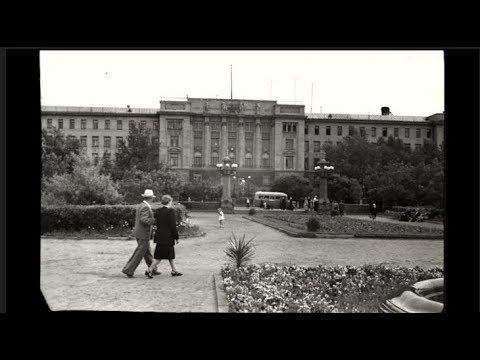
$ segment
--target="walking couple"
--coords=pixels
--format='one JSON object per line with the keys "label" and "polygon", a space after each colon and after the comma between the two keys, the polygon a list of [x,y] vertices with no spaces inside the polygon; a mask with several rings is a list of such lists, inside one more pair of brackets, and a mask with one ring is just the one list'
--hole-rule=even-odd
{"label": "walking couple", "polygon": [[[143,257],[148,267],[144,274],[149,278],[161,274],[157,269],[158,265],[162,259],[168,259],[171,264],[171,276],[181,276],[182,274],[176,270],[174,259],[175,259],[174,243],[178,244],[179,238],[176,226],[175,213],[172,207],[172,197],[168,195],[164,195],[161,200],[161,207],[153,211],[151,205],[152,202],[155,197],[151,189],[146,189],[143,195],[141,195],[144,199],[142,203],[137,206],[136,213],[134,232],[137,242],[137,247],[125,266],[122,271],[127,277],[132,278],[135,271]],[[156,227],[153,243],[157,243],[153,256],[150,249],[150,240],[152,233],[152,226]]]}

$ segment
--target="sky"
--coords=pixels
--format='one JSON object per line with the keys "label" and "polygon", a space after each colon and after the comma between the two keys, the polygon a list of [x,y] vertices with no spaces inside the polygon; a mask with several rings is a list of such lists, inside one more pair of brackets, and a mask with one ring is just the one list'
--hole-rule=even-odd
{"label": "sky", "polygon": [[339,113],[380,115],[382,106],[388,106],[393,115],[427,116],[444,111],[444,64],[442,51],[406,51],[402,50],[372,51],[326,51],[322,50],[282,51],[179,51],[141,50],[119,51],[83,51],[71,50],[67,51],[40,51],[41,105],[74,106],[122,107],[158,108],[161,98],[216,98],[231,99],[231,70],[233,99],[276,100],[280,103],[304,103],[306,113]]}

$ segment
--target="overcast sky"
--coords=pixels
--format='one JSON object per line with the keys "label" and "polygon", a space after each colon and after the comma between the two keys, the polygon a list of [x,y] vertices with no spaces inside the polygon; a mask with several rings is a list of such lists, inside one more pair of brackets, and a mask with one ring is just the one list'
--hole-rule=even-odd
{"label": "overcast sky", "polygon": [[233,99],[248,99],[275,100],[281,102],[299,102],[305,105],[305,111],[330,113],[379,114],[381,106],[388,106],[394,115],[410,115],[425,116],[444,111],[444,64],[442,51],[245,51],[145,51],[41,51],[40,57],[42,105],[123,107],[127,105],[134,107],[157,108],[162,97],[230,98],[230,65],[233,65]]}

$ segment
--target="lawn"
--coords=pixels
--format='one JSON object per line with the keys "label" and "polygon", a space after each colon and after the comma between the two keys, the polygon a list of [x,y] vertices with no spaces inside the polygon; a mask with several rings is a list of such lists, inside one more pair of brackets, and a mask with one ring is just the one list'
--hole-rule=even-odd
{"label": "lawn", "polygon": [[369,234],[443,234],[443,230],[439,229],[429,228],[407,224],[400,224],[390,223],[368,220],[362,220],[339,216],[334,216],[319,214],[284,212],[274,212],[270,213],[253,215],[273,225],[282,225],[301,230],[307,231],[306,222],[312,217],[318,219],[320,224],[320,229],[316,232],[327,233]]}

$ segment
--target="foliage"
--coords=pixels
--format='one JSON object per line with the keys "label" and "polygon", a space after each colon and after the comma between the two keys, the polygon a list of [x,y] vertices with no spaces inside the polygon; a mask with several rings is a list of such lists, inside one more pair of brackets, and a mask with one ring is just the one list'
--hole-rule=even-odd
{"label": "foliage", "polygon": [[125,171],[122,179],[118,181],[119,187],[119,192],[123,195],[125,203],[130,204],[138,202],[145,189],[152,189],[157,198],[160,199],[163,194],[168,194],[173,197],[177,197],[181,182],[175,173],[165,168],[161,168],[157,170],[145,171],[138,169],[134,166],[132,169]]}
{"label": "foliage", "polygon": [[219,200],[221,197],[222,189],[222,185],[215,185],[209,181],[201,181],[199,182],[190,182],[183,184],[182,189],[180,193],[180,199],[187,200],[189,196],[192,201],[198,201],[205,200],[203,201],[214,200]]}
{"label": "foliage", "polygon": [[220,205],[219,201],[212,201],[198,202],[191,201],[193,202],[183,202],[183,203],[188,210],[209,210],[216,211],[220,206]]}
{"label": "foliage", "polygon": [[266,264],[260,265],[255,264],[239,268],[228,266],[223,267],[221,271],[230,311],[235,312],[296,312],[341,313],[365,313],[380,312],[380,305],[386,300],[399,295],[404,290],[416,282],[424,280],[443,277],[443,270],[438,267],[424,270],[419,267],[410,268],[402,267],[391,267],[383,265],[341,266],[330,266],[320,265],[315,267],[287,266],[279,266],[272,264]]}
{"label": "foliage", "polygon": [[287,194],[290,199],[291,196],[294,200],[298,200],[312,194],[313,188],[309,180],[303,177],[296,175],[289,175],[287,176],[283,176],[275,180],[271,188],[271,191],[279,192],[283,192]]}
{"label": "foliage", "polygon": [[256,209],[254,208],[250,208],[248,214],[251,215],[255,215],[256,213]]}
{"label": "foliage", "polygon": [[356,203],[360,198],[362,194],[362,190],[361,186],[358,181],[358,180],[337,174],[332,174],[328,180],[328,195],[329,199],[334,200],[342,200],[347,203]]}
{"label": "foliage", "polygon": [[116,204],[122,201],[122,197],[118,192],[117,185],[109,176],[100,174],[100,167],[92,164],[88,157],[83,156],[72,155],[74,165],[72,173],[56,174],[50,178],[45,180],[42,189],[42,205],[62,205],[66,204],[79,205],[108,204]]}
{"label": "foliage", "polygon": [[319,230],[320,228],[320,223],[318,219],[314,217],[310,217],[306,222],[307,230],[311,232],[315,232]]}
{"label": "foliage", "polygon": [[75,160],[75,156],[78,156],[80,152],[80,144],[78,139],[65,138],[64,133],[60,130],[55,128],[53,129],[43,129],[41,134],[42,138],[42,175],[44,179],[48,179],[57,174],[72,173]]}
{"label": "foliage", "polygon": [[244,266],[246,262],[251,260],[255,254],[253,243],[251,242],[255,239],[253,238],[248,241],[245,241],[245,234],[241,237],[238,240],[232,232],[232,236],[230,242],[225,252],[228,258],[235,264],[237,268]]}

